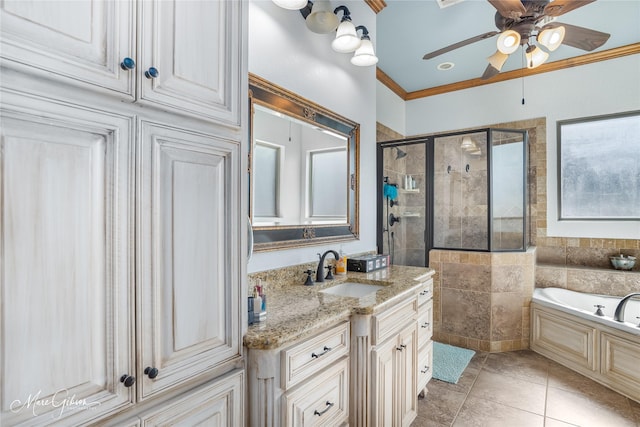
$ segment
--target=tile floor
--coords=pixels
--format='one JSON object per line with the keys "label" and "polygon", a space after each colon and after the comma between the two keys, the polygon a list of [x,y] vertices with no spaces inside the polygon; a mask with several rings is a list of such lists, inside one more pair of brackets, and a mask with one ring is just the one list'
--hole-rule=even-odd
{"label": "tile floor", "polygon": [[532,351],[525,350],[503,353],[476,353],[456,385],[432,379],[428,386],[429,393],[425,399],[418,399],[418,417],[410,427],[442,427],[446,426],[463,427],[568,427],[572,426],[591,427],[640,427],[640,404],[625,397]]}

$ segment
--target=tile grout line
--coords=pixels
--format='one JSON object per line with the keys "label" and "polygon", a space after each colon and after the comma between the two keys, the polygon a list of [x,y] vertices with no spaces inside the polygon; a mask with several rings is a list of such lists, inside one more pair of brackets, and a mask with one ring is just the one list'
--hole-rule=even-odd
{"label": "tile grout line", "polygon": [[490,354],[491,353],[487,353],[478,371],[478,373],[475,377],[469,388],[465,394],[464,401],[463,399],[462,403],[456,412],[451,422],[450,426],[452,427],[454,424],[461,410],[465,404],[471,391],[477,380],[477,379],[484,368]]}

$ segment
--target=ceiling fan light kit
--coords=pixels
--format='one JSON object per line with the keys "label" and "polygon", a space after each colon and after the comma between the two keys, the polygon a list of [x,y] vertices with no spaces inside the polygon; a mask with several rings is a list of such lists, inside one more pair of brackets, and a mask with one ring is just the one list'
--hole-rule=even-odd
{"label": "ceiling fan light kit", "polygon": [[[305,24],[310,31],[320,34],[328,34],[336,30],[336,35],[331,44],[332,49],[339,53],[355,53],[350,61],[354,66],[368,66],[375,65],[378,61],[367,28],[361,25],[356,27],[352,22],[349,9],[343,5],[339,6],[332,10],[330,2],[326,0],[305,1],[297,0],[271,0],[277,5],[283,8],[293,10],[297,9],[305,20]],[[362,30],[362,37],[358,36],[357,30]],[[342,19],[338,19],[338,12],[342,12]]]}
{"label": "ceiling fan light kit", "polygon": [[529,45],[526,50],[525,55],[527,64],[527,68],[532,69],[537,67],[543,64],[548,58],[549,54],[541,49],[537,46],[533,45]]}
{"label": "ceiling fan light kit", "polygon": [[499,31],[488,32],[474,37],[469,38],[424,55],[423,59],[427,60],[473,43],[498,35],[496,52],[487,58],[489,63],[480,79],[488,79],[500,73],[509,55],[522,46],[527,63],[527,68],[534,68],[544,63],[549,57],[549,53],[534,44],[531,38],[550,52],[555,51],[562,44],[587,51],[591,51],[602,46],[610,38],[609,34],[586,28],[563,23],[551,22],[558,17],[597,0],[487,0],[497,11],[494,18],[495,24]]}
{"label": "ceiling fan light kit", "polygon": [[554,51],[561,45],[564,40],[565,34],[565,26],[559,26],[557,27],[547,28],[543,28],[537,36],[537,41],[549,51]]}
{"label": "ceiling fan light kit", "polygon": [[501,33],[497,40],[497,46],[498,50],[504,54],[510,54],[516,51],[520,45],[521,37],[519,33],[513,30],[506,30]]}
{"label": "ceiling fan light kit", "polygon": [[499,50],[497,50],[494,54],[487,58],[490,65],[492,66],[499,71],[503,68],[502,67],[510,55],[503,53]]}

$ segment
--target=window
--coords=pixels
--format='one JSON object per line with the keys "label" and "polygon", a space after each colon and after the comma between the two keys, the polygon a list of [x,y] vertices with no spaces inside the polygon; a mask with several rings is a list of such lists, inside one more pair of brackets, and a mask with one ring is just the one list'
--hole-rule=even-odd
{"label": "window", "polygon": [[277,145],[267,143],[260,141],[256,141],[253,157],[255,173],[261,179],[256,179],[254,183],[255,188],[253,192],[254,196],[254,207],[253,212],[256,217],[267,218],[274,218],[279,216],[280,206],[280,179],[281,159],[283,148]]}
{"label": "window", "polygon": [[310,151],[309,156],[309,193],[308,204],[309,217],[314,218],[344,218],[347,211],[347,152],[346,148],[335,149],[316,151]]}
{"label": "window", "polygon": [[621,114],[577,119],[558,122],[558,157],[559,161],[558,182],[559,220],[640,220],[640,111]]}

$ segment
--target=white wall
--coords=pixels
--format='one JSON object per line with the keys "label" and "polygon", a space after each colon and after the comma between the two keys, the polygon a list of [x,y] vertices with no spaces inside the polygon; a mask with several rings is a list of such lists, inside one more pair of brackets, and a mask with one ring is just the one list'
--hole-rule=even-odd
{"label": "white wall", "polygon": [[[583,222],[561,222],[557,221],[556,130],[556,121],[561,120],[636,110],[640,110],[640,54],[534,76],[497,83],[406,102],[406,136],[485,126],[492,124],[542,117],[547,118],[547,227],[549,236],[616,238],[640,239],[640,222],[634,221],[611,223],[601,221],[596,224]],[[525,105],[521,104],[524,83]],[[378,105],[378,110],[384,109],[383,105]]]}
{"label": "white wall", "polygon": [[383,84],[377,81],[376,94],[376,118],[378,122],[391,129],[403,135],[407,135],[406,130],[406,112],[405,101]]}
{"label": "white wall", "polygon": [[[350,55],[336,53],[331,48],[332,34],[322,35],[313,33],[308,30],[300,13],[279,8],[271,0],[249,0],[249,71],[304,97],[360,124],[360,240],[346,243],[341,246],[347,254],[376,250],[376,232],[375,215],[367,214],[375,211],[376,195],[376,153],[375,149],[376,101],[376,88],[375,67],[356,67],[349,62]],[[339,244],[328,246],[318,246],[254,254],[248,265],[248,273],[318,260],[316,253],[331,249],[339,249]],[[362,0],[332,1],[334,7],[344,4],[350,9],[354,25],[366,25],[375,46],[376,36],[375,14]]]}

